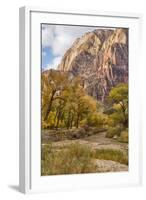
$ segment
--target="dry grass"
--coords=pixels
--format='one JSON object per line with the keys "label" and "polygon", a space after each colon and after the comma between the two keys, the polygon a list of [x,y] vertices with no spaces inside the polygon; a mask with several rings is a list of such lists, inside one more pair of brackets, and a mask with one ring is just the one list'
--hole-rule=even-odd
{"label": "dry grass", "polygon": [[94,151],[92,156],[96,158],[97,159],[106,160],[110,160],[118,162],[122,164],[124,164],[128,165],[128,155],[125,155],[122,151],[118,150],[110,149],[97,149],[99,150],[95,150],[95,153]]}
{"label": "dry grass", "polygon": [[88,147],[81,145],[77,143],[78,144],[73,144],[68,147],[67,149],[63,149],[58,151],[53,150],[52,146],[50,145],[44,145],[46,146],[42,148],[42,175],[50,175],[65,174],[69,174],[84,173],[95,172],[96,170],[96,168],[92,161],[92,157],[91,156],[92,152],[91,151]]}
{"label": "dry grass", "polygon": [[93,161],[95,159],[107,160],[111,160],[124,164],[128,164],[128,158],[124,153],[119,150],[107,149],[95,150],[91,150],[88,146],[79,144],[80,143],[75,143],[77,144],[72,144],[62,149],[62,148],[58,150],[53,148],[51,144],[46,145],[42,146],[42,158],[41,169],[41,173],[43,176],[48,175],[70,174],[87,173],[99,172]]}

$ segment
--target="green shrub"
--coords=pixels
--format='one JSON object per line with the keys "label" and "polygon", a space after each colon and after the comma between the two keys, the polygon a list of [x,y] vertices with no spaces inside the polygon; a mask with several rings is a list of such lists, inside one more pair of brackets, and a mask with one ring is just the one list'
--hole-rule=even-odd
{"label": "green shrub", "polygon": [[48,125],[48,124],[43,121],[42,120],[41,128],[43,129],[47,129]]}
{"label": "green shrub", "polygon": [[107,122],[107,118],[106,115],[105,115],[101,113],[97,113],[95,114],[89,115],[87,119],[87,125],[93,127],[100,127],[98,128],[105,126]]}
{"label": "green shrub", "polygon": [[119,136],[122,130],[122,127],[118,126],[114,127],[108,127],[108,128],[107,132],[106,137],[111,138],[112,138],[116,135],[117,136]]}
{"label": "green shrub", "polygon": [[118,141],[128,143],[128,129],[125,129],[127,130],[122,131],[119,137],[118,136]]}

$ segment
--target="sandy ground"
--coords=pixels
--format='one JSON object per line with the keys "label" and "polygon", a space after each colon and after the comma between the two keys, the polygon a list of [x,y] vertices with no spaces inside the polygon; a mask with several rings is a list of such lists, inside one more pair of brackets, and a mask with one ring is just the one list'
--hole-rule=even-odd
{"label": "sandy ground", "polygon": [[[127,154],[128,150],[128,144],[119,142],[116,140],[112,138],[106,138],[105,136],[106,132],[102,132],[95,135],[89,136],[85,138],[73,140],[62,140],[64,141],[53,142],[53,148],[55,148],[57,150],[64,148],[68,148],[66,147],[71,144],[78,143],[86,145],[95,150],[96,149],[109,149],[120,150],[124,153]],[[97,167],[99,172],[115,172],[124,171],[128,171],[128,166],[115,161],[107,160],[102,160],[96,159],[95,158],[94,163]]]}

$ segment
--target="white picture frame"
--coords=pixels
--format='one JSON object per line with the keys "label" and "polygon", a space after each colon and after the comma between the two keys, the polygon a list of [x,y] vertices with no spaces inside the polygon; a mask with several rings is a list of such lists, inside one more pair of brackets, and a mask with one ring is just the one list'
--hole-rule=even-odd
{"label": "white picture frame", "polygon": [[[142,180],[142,144],[141,121],[141,109],[138,102],[139,100],[137,93],[140,95],[140,83],[135,84],[135,78],[139,76],[138,71],[141,67],[139,63],[140,57],[141,31],[141,22],[142,16],[139,14],[117,13],[92,11],[57,11],[44,8],[24,7],[20,9],[20,60],[20,109],[20,155],[19,159],[20,171],[19,177],[20,181],[20,191],[24,193],[59,191],[66,191],[76,189],[95,189],[103,187],[115,187],[140,185]],[[72,175],[62,175],[41,177],[40,172],[40,28],[40,23],[63,24],[88,25],[114,27],[124,27],[129,28],[129,103],[129,129],[130,133],[129,140],[129,171],[125,172],[92,174]]]}

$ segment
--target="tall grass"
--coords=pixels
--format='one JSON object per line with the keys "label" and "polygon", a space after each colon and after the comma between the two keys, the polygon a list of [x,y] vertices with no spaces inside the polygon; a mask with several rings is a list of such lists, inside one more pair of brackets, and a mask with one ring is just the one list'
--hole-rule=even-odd
{"label": "tall grass", "polygon": [[110,149],[98,149],[94,151],[92,155],[94,158],[104,160],[110,160],[118,162],[122,164],[124,164],[128,165],[128,155],[127,155],[120,150]]}
{"label": "tall grass", "polygon": [[43,176],[48,175],[69,174],[87,173],[98,172],[98,170],[97,166],[94,161],[95,161],[95,159],[107,160],[111,160],[124,164],[128,165],[128,156],[119,150],[107,149],[91,150],[88,146],[79,144],[80,143],[76,143],[64,147],[63,149],[54,149],[52,145],[53,144],[50,144],[42,146],[41,169],[41,173]]}
{"label": "tall grass", "polygon": [[86,146],[80,145],[77,143],[78,144],[74,144],[70,145],[67,149],[60,150],[58,151],[53,149],[51,145],[44,145],[46,146],[42,148],[42,175],[51,175],[64,174],[68,174],[85,173],[94,172],[96,171],[96,167],[93,163],[91,155],[92,153],[90,149]]}

